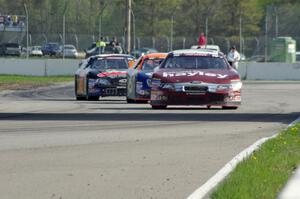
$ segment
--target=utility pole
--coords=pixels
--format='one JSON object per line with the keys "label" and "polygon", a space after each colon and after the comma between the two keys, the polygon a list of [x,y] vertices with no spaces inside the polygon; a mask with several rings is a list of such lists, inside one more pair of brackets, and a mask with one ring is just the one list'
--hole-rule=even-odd
{"label": "utility pole", "polygon": [[29,27],[28,29],[29,25],[28,23],[29,21],[28,16],[29,18],[27,7],[25,2],[24,7],[26,14],[26,57],[28,60],[29,56],[29,48],[28,50],[29,44]]}
{"label": "utility pole", "polygon": [[132,19],[133,25],[133,49],[135,52],[136,48],[136,29],[135,22],[136,24],[135,20],[135,16],[133,12],[133,10],[131,10],[132,15],[133,19],[132,17],[133,21]]}
{"label": "utility pole", "polygon": [[277,39],[278,36],[278,9],[279,8],[275,7],[275,11],[276,15],[275,20],[275,35]]}
{"label": "utility pole", "polygon": [[208,38],[208,13],[205,20],[205,31],[206,41],[206,45],[205,48],[207,46]]}
{"label": "utility pole", "polygon": [[62,51],[63,61],[65,57],[65,56],[64,52],[65,54],[65,14],[64,12],[63,19],[63,44]]}
{"label": "utility pole", "polygon": [[132,8],[131,6],[132,0],[126,0],[126,10],[125,14],[126,12],[125,29],[125,50],[126,50],[128,54],[130,54],[131,48],[131,18]]}
{"label": "utility pole", "polygon": [[173,32],[174,21],[174,17],[172,14],[171,21],[171,30],[170,45],[170,51],[173,51],[173,34],[174,30]]}
{"label": "utility pole", "polygon": [[65,30],[66,26],[65,21],[65,14],[67,10],[68,6],[68,2],[65,1],[67,0],[64,0],[64,4],[63,17],[63,37],[62,41],[63,39],[62,43],[63,41],[62,50],[62,56],[64,61],[65,56],[64,52],[65,54]]}
{"label": "utility pole", "polygon": [[268,52],[268,10],[267,10],[265,18],[265,62],[267,62]]}
{"label": "utility pole", "polygon": [[243,48],[242,43],[242,17],[240,14],[239,25],[239,35],[240,39],[239,37],[240,41],[240,45],[239,50],[242,54],[243,53],[242,48]]}

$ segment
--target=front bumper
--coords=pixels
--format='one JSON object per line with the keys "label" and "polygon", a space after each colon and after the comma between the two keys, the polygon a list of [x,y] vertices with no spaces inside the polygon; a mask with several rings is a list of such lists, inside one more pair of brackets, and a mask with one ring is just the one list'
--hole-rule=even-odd
{"label": "front bumper", "polygon": [[89,79],[88,86],[88,95],[91,96],[99,96],[103,97],[108,96],[126,96],[127,92],[126,86],[122,85],[123,86],[101,86],[96,83],[96,79]]}
{"label": "front bumper", "polygon": [[210,91],[204,89],[200,92],[182,91],[178,91],[165,89],[161,89],[157,88],[158,89],[152,89],[151,94],[151,105],[197,105],[220,106],[239,106],[241,103],[241,92],[239,91],[234,91],[230,90],[221,92],[208,92]]}

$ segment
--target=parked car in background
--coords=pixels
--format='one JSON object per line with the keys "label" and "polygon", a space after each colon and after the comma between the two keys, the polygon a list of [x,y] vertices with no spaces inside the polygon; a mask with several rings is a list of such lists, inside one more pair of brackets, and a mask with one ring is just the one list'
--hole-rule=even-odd
{"label": "parked car in background", "polygon": [[92,56],[85,60],[80,64],[80,68],[76,71],[75,76],[75,95],[77,100],[97,100],[101,97],[108,96],[126,96],[126,85],[127,81],[126,76],[130,61],[135,59],[132,56],[123,54],[104,54]]}
{"label": "parked car in background", "polygon": [[296,62],[300,62],[300,51],[299,51],[297,52],[296,53]]}
{"label": "parked car in background", "polygon": [[64,54],[64,57],[69,58],[77,58],[78,56],[78,52],[75,46],[74,45],[70,45],[69,44],[62,46],[61,44],[58,55],[59,57],[63,57]]}
{"label": "parked car in background", "polygon": [[30,50],[30,51],[29,55],[32,56],[43,56],[43,54],[41,46],[32,46]]}
{"label": "parked car in background", "polygon": [[21,56],[22,50],[22,46],[17,43],[2,43],[0,46],[0,55],[3,56]]}
{"label": "parked car in background", "polygon": [[132,52],[131,54],[137,58],[141,57],[140,56],[152,53],[158,53],[159,51],[153,48],[150,48],[145,47],[138,49]]}
{"label": "parked car in background", "polygon": [[157,108],[161,109],[165,108],[169,105],[200,105],[209,107],[214,106],[220,106],[224,109],[237,109],[241,102],[241,93],[242,83],[238,72],[229,65],[223,53],[216,52],[215,50],[199,49],[188,49],[170,52],[158,69],[152,74],[151,95],[151,102],[152,108]]}
{"label": "parked car in background", "polygon": [[132,68],[128,69],[127,78],[127,103],[133,103],[146,102],[150,100],[151,82],[152,73],[153,73],[155,67],[159,66],[162,61],[164,60],[167,55],[167,53],[151,53],[146,55],[142,55],[136,62],[136,63]]}
{"label": "parked car in background", "polygon": [[59,50],[59,44],[54,42],[51,42],[46,44],[42,47],[42,51],[43,55],[57,56],[59,52],[60,48]]}

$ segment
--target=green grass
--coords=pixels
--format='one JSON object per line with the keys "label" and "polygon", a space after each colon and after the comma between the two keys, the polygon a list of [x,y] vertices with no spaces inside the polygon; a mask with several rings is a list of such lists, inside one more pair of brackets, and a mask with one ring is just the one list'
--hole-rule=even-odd
{"label": "green grass", "polygon": [[210,198],[215,199],[275,199],[278,194],[286,183],[300,162],[300,122],[294,126],[290,127],[282,132],[275,138],[266,142],[260,149],[252,154],[250,158],[240,163],[237,167],[217,188],[212,194]]}
{"label": "green grass", "polygon": [[0,90],[15,90],[30,89],[39,87],[44,86],[52,85],[56,83],[61,83],[66,82],[73,81],[73,76],[58,76],[44,77],[30,76],[10,75],[0,75]]}

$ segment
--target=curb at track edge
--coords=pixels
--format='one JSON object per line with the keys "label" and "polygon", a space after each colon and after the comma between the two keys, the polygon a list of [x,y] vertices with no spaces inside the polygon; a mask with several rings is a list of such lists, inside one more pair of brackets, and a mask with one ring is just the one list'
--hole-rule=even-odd
{"label": "curb at track edge", "polygon": [[[189,199],[202,199],[208,195],[213,189],[217,187],[217,185],[223,181],[236,167],[240,162],[249,157],[252,153],[260,148],[262,144],[263,144],[267,141],[278,136],[280,132],[279,132],[272,136],[266,137],[260,139],[250,146],[245,149],[237,155],[225,165],[213,176],[201,186],[186,198]],[[290,127],[294,125],[299,122],[300,122],[300,115],[299,117],[286,127]]]}

